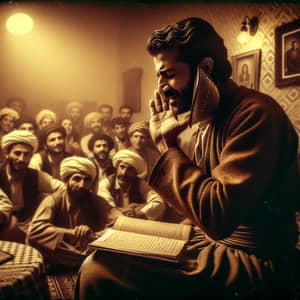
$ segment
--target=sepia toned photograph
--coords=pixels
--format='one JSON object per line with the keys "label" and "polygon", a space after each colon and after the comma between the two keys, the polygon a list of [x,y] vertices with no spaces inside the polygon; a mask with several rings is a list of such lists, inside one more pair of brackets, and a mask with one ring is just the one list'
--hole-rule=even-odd
{"label": "sepia toned photograph", "polygon": [[240,85],[257,90],[259,89],[260,67],[261,54],[261,50],[260,49],[251,51],[236,55],[231,56],[233,73],[232,74],[233,80],[239,85]]}

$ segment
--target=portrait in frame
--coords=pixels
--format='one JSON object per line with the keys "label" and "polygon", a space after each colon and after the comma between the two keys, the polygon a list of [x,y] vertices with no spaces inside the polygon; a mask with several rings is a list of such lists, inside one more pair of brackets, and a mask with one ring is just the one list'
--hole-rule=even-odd
{"label": "portrait in frame", "polygon": [[232,63],[232,77],[235,82],[239,85],[245,86],[245,87],[257,90],[259,89],[260,66],[261,60],[261,52],[260,48],[255,50],[249,51],[241,54],[235,55],[231,57]]}
{"label": "portrait in frame", "polygon": [[300,18],[294,21],[280,26],[275,29],[275,84],[277,87],[300,84]]}

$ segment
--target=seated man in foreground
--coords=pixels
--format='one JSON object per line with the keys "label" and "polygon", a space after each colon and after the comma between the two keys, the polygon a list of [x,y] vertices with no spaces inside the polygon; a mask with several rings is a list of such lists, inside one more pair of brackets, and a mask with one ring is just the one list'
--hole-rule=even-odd
{"label": "seated man in foreground", "polygon": [[[193,224],[192,234],[179,264],[172,264],[112,253],[96,252],[83,263],[79,274],[76,295],[77,299],[183,299],[293,299],[288,289],[292,288],[297,236],[295,221],[295,211],[299,206],[296,192],[298,136],[286,114],[275,100],[265,94],[237,85],[230,79],[232,70],[223,40],[209,23],[202,19],[191,17],[153,32],[148,42],[148,51],[153,56],[158,82],[154,97],[150,102],[151,117],[150,124],[150,133],[161,154],[151,173],[149,180],[150,185],[160,196]],[[198,125],[195,141],[189,124]],[[183,144],[192,149],[183,149]]]}
{"label": "seated man in foreground", "polygon": [[28,233],[28,242],[41,251],[47,262],[55,266],[58,265],[68,267],[79,267],[86,255],[87,249],[87,244],[96,238],[96,232],[103,229],[106,225],[114,220],[117,216],[121,215],[117,210],[113,208],[103,199],[91,192],[92,184],[96,177],[96,167],[88,158],[73,156],[64,159],[61,163],[60,170],[60,175],[66,184],[66,190],[62,192],[57,192],[48,196],[42,201],[33,218]]}
{"label": "seated man in foreground", "polygon": [[113,158],[113,165],[116,169],[116,173],[110,175],[99,183],[98,194],[110,203],[113,207],[117,207],[125,216],[147,219],[157,220],[162,217],[165,209],[165,204],[159,195],[153,190],[150,187],[143,178],[147,175],[147,167],[144,159],[135,152],[128,149],[123,149],[116,153]]}

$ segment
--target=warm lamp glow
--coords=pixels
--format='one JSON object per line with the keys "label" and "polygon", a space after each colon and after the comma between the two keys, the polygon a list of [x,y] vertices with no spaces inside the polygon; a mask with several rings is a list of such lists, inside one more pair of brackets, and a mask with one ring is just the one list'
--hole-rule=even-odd
{"label": "warm lamp glow", "polygon": [[33,26],[33,22],[32,18],[28,15],[23,13],[16,13],[8,18],[6,25],[7,30],[13,34],[18,35],[23,35],[28,33],[32,30]]}
{"label": "warm lamp glow", "polygon": [[249,40],[249,36],[248,31],[240,31],[240,32],[237,38],[239,43],[244,44],[248,42]]}

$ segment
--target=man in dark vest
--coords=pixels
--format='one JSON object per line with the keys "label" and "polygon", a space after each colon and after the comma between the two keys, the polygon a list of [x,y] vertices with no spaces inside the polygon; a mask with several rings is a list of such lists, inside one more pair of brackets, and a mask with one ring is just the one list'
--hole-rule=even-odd
{"label": "man in dark vest", "polygon": [[165,204],[159,195],[153,190],[150,187],[144,179],[147,174],[146,170],[147,170],[146,164],[143,158],[133,151],[128,149],[117,151],[113,158],[113,165],[116,169],[116,173],[113,174],[102,180],[99,184],[98,191],[98,195],[103,197],[105,199],[114,207],[118,207],[122,212],[124,214],[131,217],[156,220],[161,218],[165,209]]}
{"label": "man in dark vest", "polygon": [[39,141],[40,151],[32,156],[29,166],[34,169],[39,170],[46,172],[55,178],[60,179],[59,170],[60,164],[62,160],[71,155],[65,151],[65,140],[66,134],[65,130],[62,126],[52,125],[48,125],[40,130],[39,135],[38,133]]}
{"label": "man in dark vest", "polygon": [[5,154],[5,160],[3,164],[0,168],[0,187],[11,200],[13,207],[7,232],[1,232],[0,239],[20,241],[24,241],[25,235],[30,221],[36,209],[39,204],[41,195],[64,189],[64,183],[53,178],[46,173],[32,169],[28,167],[29,162],[33,153],[37,150],[38,144],[36,136],[27,130],[15,130],[3,136],[1,142],[2,148]]}

